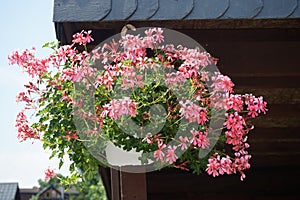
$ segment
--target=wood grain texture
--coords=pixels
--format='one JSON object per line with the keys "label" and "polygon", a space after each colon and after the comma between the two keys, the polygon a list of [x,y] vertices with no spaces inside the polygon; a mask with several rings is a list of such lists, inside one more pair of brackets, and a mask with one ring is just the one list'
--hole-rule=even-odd
{"label": "wood grain texture", "polygon": [[[167,169],[158,172],[148,173],[147,176],[147,180],[148,200],[169,199],[200,199],[211,195],[215,199],[223,198],[228,199],[252,199],[261,198],[264,196],[271,198],[277,196],[287,197],[292,196],[298,196],[299,194],[297,183],[300,183],[296,178],[300,176],[300,172],[296,169],[291,167],[287,170],[283,167],[274,167],[272,170],[268,169],[258,169],[252,170],[246,173],[247,177],[243,182],[240,181],[238,176],[223,176],[215,178],[204,174],[197,176],[179,170]],[[294,184],[290,183],[294,180]]]}
{"label": "wood grain texture", "polygon": [[[125,171],[131,171],[135,170],[135,166],[124,166],[126,167],[121,167],[120,176],[120,183],[121,195],[120,199],[125,200],[147,200],[146,177],[146,173],[130,173]],[[139,168],[141,167],[136,167]],[[139,170],[141,169],[136,169]]]}

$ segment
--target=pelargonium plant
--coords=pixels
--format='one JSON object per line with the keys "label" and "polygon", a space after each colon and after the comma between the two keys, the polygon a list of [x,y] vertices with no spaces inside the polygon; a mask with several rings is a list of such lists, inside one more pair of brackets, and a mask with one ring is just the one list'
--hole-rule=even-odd
{"label": "pelargonium plant", "polygon": [[[242,181],[245,177],[244,170],[251,168],[249,162],[251,156],[248,151],[249,146],[247,139],[249,131],[254,128],[250,121],[261,113],[266,113],[266,103],[262,97],[256,97],[251,94],[234,94],[234,85],[230,78],[222,74],[217,70],[211,70],[217,60],[201,48],[188,48],[184,46],[164,43],[164,31],[160,28],[148,28],[141,34],[126,34],[102,44],[88,53],[86,45],[92,41],[91,31],[83,31],[74,35],[71,45],[59,45],[55,43],[48,43],[44,46],[53,49],[53,53],[44,59],[35,58],[35,48],[21,52],[15,51],[9,57],[10,64],[17,64],[28,74],[32,77],[32,81],[25,85],[25,90],[17,95],[17,102],[25,102],[25,108],[17,116],[16,124],[19,140],[37,139],[43,141],[43,147],[52,151],[51,157],[56,157],[60,158],[59,168],[63,163],[65,154],[69,157],[71,162],[70,169],[71,175],[68,180],[91,174],[97,170],[97,166],[102,164],[109,165],[106,156],[105,148],[108,142],[127,151],[133,150],[140,153],[139,159],[142,165],[152,165],[156,170],[165,166],[174,167],[193,172],[198,174],[205,171],[210,175],[214,176],[239,173]],[[26,115],[27,110],[34,110],[37,121],[30,123]]]}

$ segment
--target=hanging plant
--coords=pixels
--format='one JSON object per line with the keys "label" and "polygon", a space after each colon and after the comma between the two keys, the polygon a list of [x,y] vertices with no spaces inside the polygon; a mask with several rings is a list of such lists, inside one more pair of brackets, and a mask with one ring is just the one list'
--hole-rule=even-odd
{"label": "hanging plant", "polygon": [[[44,143],[43,147],[52,151],[51,157],[57,157],[61,160],[59,167],[63,165],[63,157],[67,154],[71,161],[70,170],[72,174],[68,179],[74,180],[80,176],[93,175],[99,164],[109,166],[107,146],[112,145],[125,151],[139,153],[138,159],[141,164],[156,170],[166,166],[179,168],[198,174],[205,171],[214,177],[219,175],[240,173],[242,181],[245,177],[244,170],[251,168],[249,162],[251,156],[248,151],[249,145],[247,141],[249,131],[254,128],[250,121],[261,113],[266,113],[266,103],[262,97],[256,97],[251,94],[234,94],[234,84],[229,77],[222,74],[216,68],[216,59],[200,47],[189,48],[183,45],[176,45],[165,41],[164,30],[169,34],[174,32],[157,28],[148,28],[140,34],[124,34],[107,40],[91,51],[87,52],[87,44],[93,41],[90,31],[83,31],[74,35],[72,44],[60,46],[54,43],[48,43],[44,46],[53,49],[53,53],[44,59],[37,59],[34,54],[35,49],[25,51],[21,53],[16,50],[9,58],[10,64],[17,64],[33,78],[26,86],[24,91],[17,96],[17,101],[25,102],[25,109],[17,115],[16,125],[18,132],[18,140],[23,141],[30,139],[39,139]],[[30,109],[35,110],[36,122],[30,123],[24,113]]]}

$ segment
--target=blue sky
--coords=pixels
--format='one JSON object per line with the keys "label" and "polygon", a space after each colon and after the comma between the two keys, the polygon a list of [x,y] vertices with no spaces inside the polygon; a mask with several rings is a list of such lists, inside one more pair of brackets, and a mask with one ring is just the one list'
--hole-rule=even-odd
{"label": "blue sky", "polygon": [[[15,98],[18,93],[23,90],[23,85],[28,80],[27,75],[22,73],[21,69],[17,66],[8,66],[7,55],[16,49],[21,50],[35,46],[37,49],[37,57],[43,57],[50,52],[41,48],[44,43],[56,40],[54,25],[52,21],[53,11],[53,0],[10,0],[1,3],[0,12],[0,25],[1,29],[0,34],[1,41],[0,54],[0,120],[0,182],[18,182],[20,187],[25,187],[29,188],[38,185],[37,180],[44,177],[44,170],[49,166],[57,169],[57,160],[48,160],[50,152],[42,149],[42,144],[38,141],[27,141],[20,143],[17,139],[17,134],[15,126],[14,128],[16,114],[23,107],[15,102]],[[67,174],[66,168],[57,172]]]}

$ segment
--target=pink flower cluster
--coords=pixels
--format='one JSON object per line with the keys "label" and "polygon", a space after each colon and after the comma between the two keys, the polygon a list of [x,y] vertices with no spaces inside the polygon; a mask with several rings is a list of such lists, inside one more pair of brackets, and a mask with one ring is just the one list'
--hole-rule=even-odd
{"label": "pink flower cluster", "polygon": [[16,98],[16,102],[23,102],[21,101],[28,103],[26,104],[30,104],[32,101],[28,96],[29,95],[24,92],[20,92],[17,96]]}
{"label": "pink flower cluster", "polygon": [[[247,149],[251,146],[247,142],[247,134],[254,127],[248,125],[245,120],[245,117],[250,116],[253,118],[257,116],[260,112],[266,113],[267,109],[266,108],[267,103],[263,99],[262,97],[256,97],[250,94],[240,95],[235,95],[226,93],[223,97],[225,97],[223,103],[224,108],[228,110],[232,109],[234,112],[225,114],[226,119],[224,125],[226,129],[225,133],[226,139],[226,143],[232,145],[232,149],[235,151],[233,159],[227,155],[225,157],[221,157],[217,152],[209,159],[206,171],[214,176],[226,174],[231,174],[239,172],[241,175],[241,180],[245,179],[245,175],[243,171],[250,168],[250,164],[249,161],[251,157],[246,149]],[[241,112],[245,104],[248,112],[246,116],[242,116],[239,112]]]}
{"label": "pink flower cluster", "polygon": [[183,74],[185,78],[193,78],[198,77],[200,70],[212,63],[212,59],[210,55],[206,52],[200,51],[196,49],[189,49],[185,47],[181,46],[178,46],[178,47],[175,51],[173,50],[175,57],[178,59],[184,60],[184,63],[178,68],[179,72]]}
{"label": "pink flower cluster", "polygon": [[202,107],[199,106],[189,100],[184,101],[186,102],[181,101],[179,102],[181,106],[180,112],[182,116],[183,116],[190,122],[196,122],[199,124],[203,125],[207,122],[208,118],[206,108]]}
{"label": "pink flower cluster", "polygon": [[107,116],[115,120],[118,119],[123,115],[129,115],[134,116],[137,114],[136,107],[136,103],[132,101],[129,97],[125,97],[122,99],[114,99],[107,104],[104,105],[103,108],[104,109],[101,115],[102,117]]}
{"label": "pink flower cluster", "polygon": [[170,165],[171,164],[175,163],[178,158],[178,157],[175,152],[175,151],[177,148],[177,146],[168,146],[166,158],[166,163],[167,161]]}
{"label": "pink flower cluster", "polygon": [[38,76],[38,77],[42,76],[44,72],[46,72],[49,66],[49,62],[48,58],[44,59],[39,59],[35,58],[35,49],[33,46],[32,50],[29,50],[27,49],[21,53],[17,52],[19,51],[15,51],[10,55],[8,56],[9,64],[11,65],[16,64],[22,67],[25,72],[26,72],[32,77]]}
{"label": "pink flower cluster", "polygon": [[37,130],[29,126],[29,123],[25,114],[24,115],[24,111],[22,111],[18,113],[16,120],[16,125],[18,133],[17,137],[20,141],[24,141],[28,139],[28,138],[35,139],[39,139],[40,137]]}
{"label": "pink flower cluster", "polygon": [[192,138],[190,141],[190,143],[203,149],[207,149],[209,146],[210,145],[209,140],[207,137],[207,132],[200,131],[196,130],[192,130],[191,133],[193,137]]}
{"label": "pink flower cluster", "polygon": [[175,152],[177,148],[177,146],[169,146],[166,149],[167,145],[162,142],[158,142],[158,151],[157,149],[154,153],[154,157],[157,161],[166,162],[170,164],[171,164],[175,163],[178,158],[178,157]]}
{"label": "pink flower cluster", "polygon": [[165,155],[164,151],[162,150],[166,148],[166,144],[165,144],[162,142],[158,142],[158,148],[154,153],[154,159],[155,157],[157,161],[159,160],[163,162]]}
{"label": "pink flower cluster", "polygon": [[227,111],[228,110],[232,109],[238,112],[242,111],[244,103],[243,98],[243,96],[238,94],[232,94],[226,93],[224,99],[225,100],[224,107]]}
{"label": "pink flower cluster", "polygon": [[175,72],[169,73],[166,74],[165,81],[166,85],[170,87],[174,87],[175,86],[179,84],[177,83],[184,82],[186,81],[186,77],[184,77],[184,74],[179,72],[178,70],[175,74]]}
{"label": "pink flower cluster", "polygon": [[129,88],[134,88],[136,86],[143,87],[141,86],[145,83],[143,83],[143,79],[142,75],[139,75],[135,72],[131,72],[127,71],[129,72],[124,72],[123,75],[122,82],[123,80],[122,87],[125,91],[126,90]]}
{"label": "pink flower cluster", "polygon": [[[225,174],[223,173],[230,174],[238,172],[241,174],[241,181],[245,177],[244,170],[249,169],[250,167],[249,161],[251,157],[246,149],[247,149],[251,146],[247,142],[247,135],[250,130],[254,127],[248,124],[247,125],[245,118],[249,116],[253,118],[257,116],[260,112],[266,113],[267,109],[266,108],[267,103],[263,99],[262,97],[256,97],[250,94],[241,95],[233,94],[229,93],[232,84],[228,84],[228,87],[224,87],[218,86],[218,91],[225,92],[227,93],[223,94],[217,94],[214,98],[215,102],[219,103],[214,105],[215,107],[224,108],[229,111],[225,115],[226,118],[224,123],[225,129],[226,143],[232,145],[232,149],[235,151],[234,158],[228,156],[222,157],[216,152],[209,160],[206,171],[214,176]],[[243,108],[246,107],[247,114],[243,116]],[[222,78],[214,78],[217,80]]]}
{"label": "pink flower cluster", "polygon": [[229,144],[236,145],[240,145],[243,141],[243,139],[246,133],[243,128],[246,127],[245,119],[236,112],[234,114],[230,114],[226,113],[225,116],[226,116],[226,120],[224,123],[224,124],[227,129],[227,131],[225,132],[227,139],[226,143],[227,142]]}
{"label": "pink flower cluster", "polygon": [[[234,158],[232,158],[227,155],[225,157],[221,157],[217,152],[209,159],[206,171],[214,176],[225,174],[232,174],[238,172],[241,174],[241,180],[245,179],[245,175],[243,171],[250,168],[249,161],[251,157],[246,149],[247,149],[251,146],[247,142],[247,135],[249,131],[254,128],[250,124],[246,123],[246,118],[249,117],[253,118],[257,117],[259,113],[266,113],[267,109],[267,103],[263,101],[263,97],[256,97],[251,94],[240,95],[236,94],[231,94],[229,92],[234,90],[232,90],[233,85],[230,80],[219,74],[216,74],[214,78],[214,86],[218,92],[226,92],[224,93],[216,93],[213,97],[213,106],[217,108],[224,108],[228,111],[225,115],[226,118],[224,123],[225,129],[226,143],[232,145],[232,149],[234,150]],[[246,108],[246,115],[244,111],[244,108]]]}
{"label": "pink flower cluster", "polygon": [[[163,32],[161,28],[152,28],[154,29],[150,29],[145,32],[145,37],[136,36],[128,34],[127,34],[121,38],[120,42],[120,46],[124,47],[125,52],[124,50],[120,55],[124,60],[130,60],[135,63],[139,58],[142,58],[146,56],[146,48],[153,48],[155,45],[160,43],[164,41],[164,39]],[[117,55],[112,55],[115,56]]]}
{"label": "pink flower cluster", "polygon": [[248,115],[249,115],[253,118],[254,118],[258,116],[258,112],[259,113],[263,112],[262,113],[266,114],[266,111],[269,109],[266,109],[267,104],[268,103],[263,100],[263,97],[259,97],[257,98],[251,94],[246,94],[244,96],[246,106],[247,104]]}
{"label": "pink flower cluster", "polygon": [[[195,147],[199,147],[203,149],[205,149],[209,148],[210,142],[209,144],[209,140],[207,137],[207,132],[192,130],[189,136],[179,136],[179,140],[177,145],[169,145],[167,146],[162,139],[157,139],[153,140],[157,142],[158,148],[154,153],[153,155],[156,160],[156,161],[160,161],[162,163],[166,162],[171,165],[175,163],[178,158],[176,154],[176,150],[180,148],[182,151],[186,150],[191,147],[189,146]],[[150,139],[151,143],[154,141],[151,141]]]}
{"label": "pink flower cluster", "polygon": [[74,49],[73,45],[65,45],[61,46],[55,51],[53,55],[49,57],[50,61],[50,63],[54,66],[59,69],[63,63],[64,64],[65,64],[67,60],[73,60],[76,54],[75,47]]}
{"label": "pink flower cluster", "polygon": [[70,81],[74,83],[79,81],[82,80],[83,75],[80,69],[76,67],[72,67],[74,68],[67,68],[62,71],[62,78]]}
{"label": "pink flower cluster", "polygon": [[255,97],[254,95],[250,94],[246,94],[242,95],[238,94],[231,94],[227,92],[225,93],[217,93],[213,95],[212,94],[211,100],[212,98],[212,106],[219,109],[225,108],[223,109],[227,110],[231,110],[231,109],[237,112],[241,112],[242,111],[244,106],[245,106],[249,116],[253,118],[257,117],[259,113],[264,113],[265,115],[268,110],[266,107],[267,107],[267,102],[263,100],[263,97]]}
{"label": "pink flower cluster", "polygon": [[214,76],[211,78],[213,82],[211,86],[215,92],[233,92],[233,88],[234,84],[233,83],[229,77],[221,74],[219,72],[215,72]]}
{"label": "pink flower cluster", "polygon": [[189,148],[189,143],[188,145],[189,141],[188,137],[184,136],[186,137],[180,136],[179,135],[180,144],[177,146],[181,147],[181,150],[185,150]]}
{"label": "pink flower cluster", "polygon": [[[82,65],[88,55],[86,52],[78,53],[77,54],[76,49],[74,46],[76,43],[81,44],[85,44],[94,40],[90,36],[91,31],[84,31],[74,35],[73,45],[65,45],[58,48],[53,54],[48,57],[44,59],[37,59],[35,56],[35,47],[30,50],[26,49],[24,52],[15,51],[10,55],[8,56],[9,64],[16,64],[23,68],[23,70],[29,74],[33,78],[37,78],[36,82],[39,83],[43,82],[43,79],[49,75],[49,66],[52,65],[62,72],[62,76],[48,81],[49,86],[51,86],[57,89],[62,91],[63,96],[61,100],[65,100],[71,103],[72,99],[67,94],[66,96],[66,91],[62,90],[61,84],[66,80],[72,81],[73,82],[81,80],[83,75],[88,74],[88,69],[84,68]],[[35,109],[37,104],[44,99],[40,98],[44,91],[39,89],[39,84],[35,84],[30,82],[24,87],[28,90],[19,93],[16,99],[17,102],[26,102],[26,109]],[[16,125],[18,132],[18,136],[17,136],[20,141],[24,141],[29,138],[38,139],[40,138],[39,130],[35,128],[30,127],[29,123],[26,116],[22,110],[17,116],[16,121]],[[71,67],[69,68],[61,69],[66,61],[71,61]],[[72,135],[69,137],[73,138],[76,136]],[[35,96],[38,99],[34,99]]]}
{"label": "pink flower cluster", "polygon": [[73,35],[73,40],[71,41],[75,44],[84,45],[91,42],[91,41],[95,41],[94,40],[91,36],[90,33],[91,35],[91,31],[89,30],[90,31],[85,31],[83,30],[79,33],[77,33]]}
{"label": "pink flower cluster", "polygon": [[45,171],[45,180],[48,181],[52,178],[55,177],[56,177],[56,172],[55,174],[54,169],[50,169],[50,167],[48,167]]}
{"label": "pink flower cluster", "polygon": [[238,172],[241,174],[240,179],[242,180],[246,177],[243,171],[250,168],[249,159],[250,161],[251,156],[246,151],[242,151],[234,154],[236,157],[232,160],[228,155],[224,157],[222,157],[217,153],[216,153],[211,157],[208,159],[208,163],[207,168],[206,170],[208,174],[212,175],[214,177],[225,174],[234,174]]}

